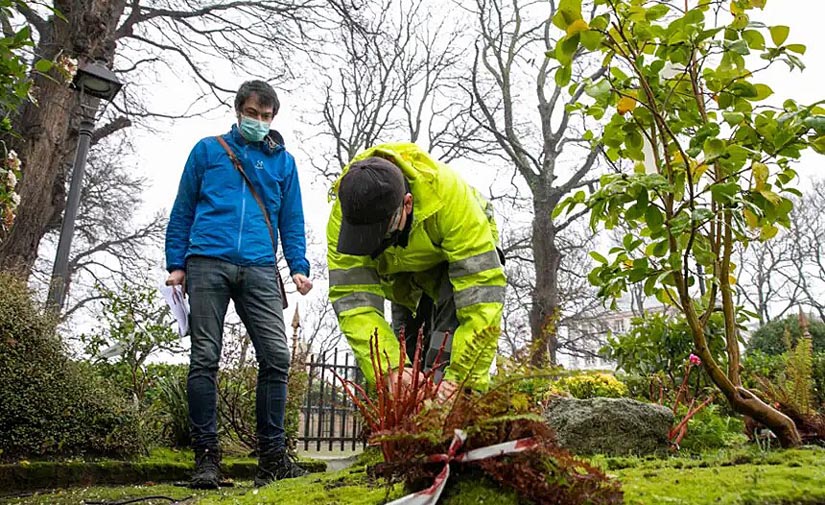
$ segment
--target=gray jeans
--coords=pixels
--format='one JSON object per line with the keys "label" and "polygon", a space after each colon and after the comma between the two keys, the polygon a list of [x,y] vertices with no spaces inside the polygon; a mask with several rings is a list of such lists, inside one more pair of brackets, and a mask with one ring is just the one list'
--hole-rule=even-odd
{"label": "gray jeans", "polygon": [[279,285],[276,277],[278,273],[275,266],[240,266],[216,259],[204,257],[190,257],[187,262],[186,277],[190,306],[191,353],[187,388],[193,448],[210,448],[218,446],[217,425],[217,375],[222,346],[223,325],[230,298],[252,341],[258,365],[258,376],[256,390],[256,413],[258,444],[261,450],[278,450],[284,447],[284,417],[290,356],[285,330]]}
{"label": "gray jeans", "polygon": [[[423,340],[422,359],[423,370],[428,371],[435,365],[439,365],[434,375],[435,382],[440,382],[444,374],[444,370],[450,362],[453,334],[459,325],[456,310],[453,288],[448,276],[447,263],[433,269],[432,273],[439,278],[438,298],[436,300],[424,293],[418,304],[415,315],[406,306],[392,303],[392,328],[396,335],[400,335],[401,328],[405,328],[405,339],[406,351],[410,361],[414,359],[419,329],[423,328]],[[447,335],[443,351],[438,358],[438,352]]]}

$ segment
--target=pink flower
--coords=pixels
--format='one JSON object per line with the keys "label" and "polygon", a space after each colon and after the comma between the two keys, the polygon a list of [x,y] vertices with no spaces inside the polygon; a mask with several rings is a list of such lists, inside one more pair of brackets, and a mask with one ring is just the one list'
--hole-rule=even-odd
{"label": "pink flower", "polygon": [[700,366],[702,363],[700,358],[696,355],[692,353],[691,353],[689,357],[689,362],[693,365]]}

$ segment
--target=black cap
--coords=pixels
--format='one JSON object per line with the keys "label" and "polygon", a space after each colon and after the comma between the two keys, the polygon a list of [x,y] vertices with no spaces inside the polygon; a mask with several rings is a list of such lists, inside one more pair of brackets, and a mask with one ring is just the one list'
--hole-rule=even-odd
{"label": "black cap", "polygon": [[369,255],[380,248],[383,240],[389,229],[391,220],[402,204],[406,191],[405,179],[400,169],[390,161],[376,157],[370,157],[352,164],[347,172],[341,179],[338,190],[338,196],[342,211],[342,221],[337,248],[339,253],[362,256]]}

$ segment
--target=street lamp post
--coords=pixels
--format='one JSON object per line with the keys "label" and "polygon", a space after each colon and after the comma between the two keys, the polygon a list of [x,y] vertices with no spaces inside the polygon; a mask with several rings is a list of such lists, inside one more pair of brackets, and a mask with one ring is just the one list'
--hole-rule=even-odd
{"label": "street lamp post", "polygon": [[83,96],[87,95],[111,102],[122,86],[114,73],[103,62],[95,61],[79,67],[72,86],[80,92],[81,115],[78,143],[73,165],[72,174],[53,270],[48,297],[48,305],[59,312],[63,307],[67,282],[69,277],[68,264],[75,222],[79,206],[85,167],[95,121],[96,108],[87,107],[83,103]]}

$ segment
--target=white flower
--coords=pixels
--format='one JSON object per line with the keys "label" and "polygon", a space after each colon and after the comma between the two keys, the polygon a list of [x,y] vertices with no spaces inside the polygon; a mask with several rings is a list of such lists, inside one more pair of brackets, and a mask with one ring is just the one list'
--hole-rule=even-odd
{"label": "white flower", "polygon": [[7,182],[9,187],[12,188],[16,187],[18,181],[14,171],[10,170],[9,170],[6,175]]}
{"label": "white flower", "polygon": [[17,208],[17,207],[20,203],[20,196],[17,192],[12,192],[11,194],[12,208]]}
{"label": "white flower", "polygon": [[61,55],[56,61],[56,65],[59,70],[63,75],[67,83],[71,82],[77,71],[78,67],[78,63],[77,59],[69,57],[65,55]]}
{"label": "white flower", "polygon": [[13,149],[8,152],[6,163],[7,167],[12,170],[19,170],[21,165],[20,159],[17,154]]}

